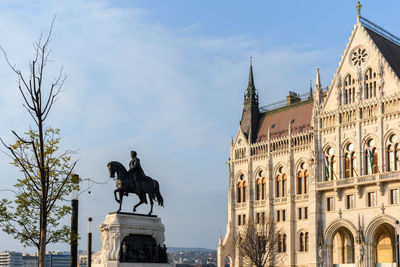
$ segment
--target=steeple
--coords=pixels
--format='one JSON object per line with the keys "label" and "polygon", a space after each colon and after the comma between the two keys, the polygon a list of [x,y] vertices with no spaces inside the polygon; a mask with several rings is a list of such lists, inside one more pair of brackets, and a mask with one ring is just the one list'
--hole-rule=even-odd
{"label": "steeple", "polygon": [[259,108],[258,95],[254,83],[253,69],[252,62],[252,58],[250,58],[250,64],[249,75],[248,86],[245,93],[244,98],[244,106],[241,120],[240,125],[243,132],[248,137],[249,143],[254,142],[256,137],[259,117]]}
{"label": "steeple", "polygon": [[322,88],[320,78],[319,68],[317,68],[316,72],[315,85],[315,89],[321,90]]}
{"label": "steeple", "polygon": [[250,57],[250,63],[249,76],[248,85],[244,98],[244,108],[249,108],[253,106],[257,106],[258,109],[258,96],[254,83],[253,70],[252,61],[252,57]]}

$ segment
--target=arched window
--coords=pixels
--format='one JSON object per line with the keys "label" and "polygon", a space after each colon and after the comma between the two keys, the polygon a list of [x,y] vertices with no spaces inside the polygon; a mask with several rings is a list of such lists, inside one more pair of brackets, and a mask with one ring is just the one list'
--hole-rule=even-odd
{"label": "arched window", "polygon": [[337,179],[336,176],[336,159],[334,155],[331,156],[330,166],[331,180],[336,179]]}
{"label": "arched window", "polygon": [[256,200],[260,200],[261,188],[261,180],[258,178],[256,181]]}
{"label": "arched window", "polygon": [[374,147],[375,145],[375,141],[372,139],[371,139],[366,142],[366,146],[364,156],[364,160],[365,164],[364,165],[365,167],[364,174],[371,174],[376,173],[378,172],[378,168],[377,164],[378,164],[376,148]]}
{"label": "arched window", "polygon": [[263,178],[262,181],[262,197],[263,201],[265,199],[266,189],[266,178]]}
{"label": "arched window", "polygon": [[394,171],[395,169],[395,162],[394,149],[394,145],[390,144],[387,149],[388,157],[388,171]]}
{"label": "arched window", "polygon": [[281,185],[280,187],[281,183],[281,177],[279,174],[276,178],[276,188],[275,192],[276,190],[275,194],[276,192],[276,197],[280,197],[280,191]]}
{"label": "arched window", "polygon": [[304,175],[303,183],[303,187],[304,191],[303,189],[304,194],[307,194],[308,192],[308,183],[309,171],[307,170],[305,170]]}
{"label": "arched window", "polygon": [[287,178],[286,174],[283,174],[282,179],[282,197],[285,197],[286,195],[286,190]]}
{"label": "arched window", "polygon": [[345,150],[344,160],[345,174],[345,178],[352,177],[356,176],[356,159],[354,149],[354,145],[351,143],[350,143],[346,145]]}
{"label": "arched window", "polygon": [[355,88],[354,83],[355,83],[354,79],[352,79],[351,75],[347,75],[344,81],[344,85],[343,94],[344,98],[343,103],[345,104],[349,104],[355,102]]}
{"label": "arched window", "polygon": [[301,232],[299,238],[299,251],[304,251],[304,234],[305,233]]}
{"label": "arched window", "polygon": [[364,98],[367,99],[371,98],[376,97],[377,76],[375,71],[374,73],[370,67],[366,72],[364,76]]}
{"label": "arched window", "polygon": [[283,248],[282,247],[282,252],[286,252],[287,248],[287,242],[286,244],[287,241],[286,234],[283,234],[282,242]]}
{"label": "arched window", "polygon": [[349,155],[351,155],[351,177],[353,177],[357,176],[356,171],[356,161],[355,152],[353,152]]}
{"label": "arched window", "polygon": [[248,182],[244,181],[243,184],[242,200],[242,202],[246,202],[246,197],[247,183]]}
{"label": "arched window", "polygon": [[297,177],[297,194],[302,194],[302,182],[303,176],[302,171],[299,171]]}
{"label": "arched window", "polygon": [[237,185],[237,203],[240,203],[241,201],[241,194],[242,186],[242,182],[239,182]]}
{"label": "arched window", "polygon": [[305,251],[308,251],[308,242],[309,244],[308,239],[308,232],[305,233],[304,242],[305,244],[304,245]]}
{"label": "arched window", "polygon": [[282,251],[282,241],[281,234],[278,234],[278,252],[281,253]]}

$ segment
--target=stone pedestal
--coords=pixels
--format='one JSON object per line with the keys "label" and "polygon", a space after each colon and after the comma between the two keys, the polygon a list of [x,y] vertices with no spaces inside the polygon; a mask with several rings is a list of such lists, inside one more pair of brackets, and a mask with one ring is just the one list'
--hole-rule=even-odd
{"label": "stone pedestal", "polygon": [[[164,226],[161,221],[157,216],[152,216],[127,213],[111,213],[106,216],[104,221],[99,227],[101,232],[102,246],[101,250],[94,254],[92,258],[92,267],[128,267],[132,266],[139,267],[170,267],[174,265],[170,263],[157,263],[157,260],[163,252],[165,239],[164,234]],[[138,250],[138,242],[145,242],[145,245],[140,245]],[[135,262],[125,262],[132,260],[133,257]]]}

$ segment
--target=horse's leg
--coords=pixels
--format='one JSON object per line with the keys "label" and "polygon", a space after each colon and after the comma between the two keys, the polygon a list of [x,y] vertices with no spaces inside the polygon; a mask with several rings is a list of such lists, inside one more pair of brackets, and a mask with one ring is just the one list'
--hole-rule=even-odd
{"label": "horse's leg", "polygon": [[114,196],[116,201],[119,202],[118,198],[117,200],[117,196],[116,192],[117,194],[117,190],[118,189],[114,190]]}
{"label": "horse's leg", "polygon": [[149,194],[148,194],[150,201],[151,208],[149,213],[147,214],[150,215],[151,215],[153,210],[153,205],[154,203],[151,195]]}
{"label": "horse's leg", "polygon": [[117,212],[117,213],[121,211],[123,198],[123,193],[121,190],[119,193],[120,198],[119,202],[120,206],[119,204],[119,208]]}

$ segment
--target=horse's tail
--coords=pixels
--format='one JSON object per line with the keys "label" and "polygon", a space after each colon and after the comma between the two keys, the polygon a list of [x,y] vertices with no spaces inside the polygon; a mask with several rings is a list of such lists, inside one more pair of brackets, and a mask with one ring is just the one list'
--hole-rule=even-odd
{"label": "horse's tail", "polygon": [[159,186],[159,185],[158,181],[154,180],[155,184],[155,189],[156,199],[158,203],[158,205],[164,207],[163,204],[163,198],[160,193]]}

